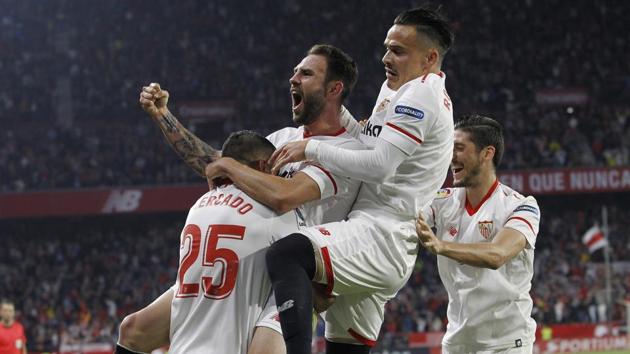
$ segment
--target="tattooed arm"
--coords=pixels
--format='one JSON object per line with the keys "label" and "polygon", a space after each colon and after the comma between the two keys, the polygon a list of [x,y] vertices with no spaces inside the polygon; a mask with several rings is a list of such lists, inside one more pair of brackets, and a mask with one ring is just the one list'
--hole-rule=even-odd
{"label": "tattooed arm", "polygon": [[148,86],[143,87],[140,97],[140,103],[144,110],[150,115],[160,128],[165,136],[167,141],[185,162],[191,167],[201,176],[205,177],[204,169],[207,164],[217,159],[221,156],[221,151],[212,147],[197,137],[184,127],[168,109],[166,105],[168,101],[169,95],[166,90],[161,90],[158,83],[153,83]]}

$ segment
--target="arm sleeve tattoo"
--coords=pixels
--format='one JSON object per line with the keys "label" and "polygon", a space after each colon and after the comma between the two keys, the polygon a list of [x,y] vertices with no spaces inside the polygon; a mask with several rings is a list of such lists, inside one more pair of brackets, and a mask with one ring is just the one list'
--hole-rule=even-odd
{"label": "arm sleeve tattoo", "polygon": [[216,149],[204,142],[189,131],[181,124],[173,114],[167,111],[167,113],[160,117],[157,121],[160,128],[164,134],[168,142],[183,160],[201,176],[205,176],[205,168],[207,164],[219,158],[222,152]]}

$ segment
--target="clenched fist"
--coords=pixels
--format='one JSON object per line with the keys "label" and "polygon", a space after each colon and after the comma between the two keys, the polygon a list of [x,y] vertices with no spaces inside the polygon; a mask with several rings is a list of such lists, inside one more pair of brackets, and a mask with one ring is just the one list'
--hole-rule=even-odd
{"label": "clenched fist", "polygon": [[151,117],[156,118],[164,115],[167,111],[167,105],[169,94],[166,90],[161,90],[159,83],[152,83],[148,86],[144,86],[141,91],[139,101],[144,111],[148,113]]}

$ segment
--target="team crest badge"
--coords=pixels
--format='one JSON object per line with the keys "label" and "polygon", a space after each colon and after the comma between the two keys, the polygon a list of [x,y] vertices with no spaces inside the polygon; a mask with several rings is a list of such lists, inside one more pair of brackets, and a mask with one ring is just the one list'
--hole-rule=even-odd
{"label": "team crest badge", "polygon": [[484,239],[488,239],[492,233],[493,229],[493,221],[480,221],[479,223],[478,221],[478,226],[480,233],[484,238]]}
{"label": "team crest badge", "polygon": [[379,112],[384,110],[388,107],[390,102],[389,98],[387,98],[382,101],[381,102],[378,106],[376,110],[376,112]]}

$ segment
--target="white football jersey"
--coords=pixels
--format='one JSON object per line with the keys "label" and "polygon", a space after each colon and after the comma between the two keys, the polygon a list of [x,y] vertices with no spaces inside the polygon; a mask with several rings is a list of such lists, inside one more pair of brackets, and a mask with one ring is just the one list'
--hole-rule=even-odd
{"label": "white football jersey", "polygon": [[265,264],[266,249],[276,240],[297,231],[300,221],[298,215],[292,211],[279,216],[268,208],[252,199],[233,185],[219,187],[205,194],[191,207],[181,236],[180,263],[171,310],[170,334],[171,344],[169,353],[204,354],[246,353],[253,334],[254,328],[272,291]]}
{"label": "white football jersey", "polygon": [[529,294],[533,272],[534,247],[539,228],[540,210],[536,201],[532,196],[526,197],[497,181],[479,205],[474,207],[467,201],[465,188],[442,189],[429,207],[424,212],[425,219],[430,226],[436,228],[436,236],[441,240],[459,243],[469,243],[490,242],[503,228],[510,228],[518,231],[525,236],[527,243],[525,249],[497,270],[466,265],[444,256],[438,256],[438,266],[440,277],[449,295],[447,331],[443,339],[443,345],[455,352],[462,347],[469,351],[476,350],[488,350],[523,346],[532,344],[535,338],[536,323],[531,316],[533,303]]}
{"label": "white football jersey", "polygon": [[452,105],[445,88],[445,75],[441,73],[422,76],[405,84],[397,91],[393,91],[383,84],[371,116],[362,131],[360,138],[363,143],[372,149],[378,139],[383,139],[397,147],[408,156],[390,177],[381,184],[364,183],[352,211],[363,212],[377,221],[391,219],[411,221],[429,204],[445,180],[453,152],[453,120]]}
{"label": "white football jersey", "polygon": [[[298,208],[297,212],[302,215],[307,226],[312,226],[330,222],[344,220],[351,208],[359,190],[361,182],[350,178],[333,174],[321,166],[308,161],[290,163],[283,167],[279,175],[289,177],[298,172],[304,172],[318,184],[321,195],[320,199],[305,203]],[[266,136],[277,148],[289,142],[298,141],[308,138],[318,140],[334,146],[354,150],[366,148],[361,142],[350,135],[344,128],[332,135],[310,135],[305,132],[304,127],[295,128],[287,127]]]}

